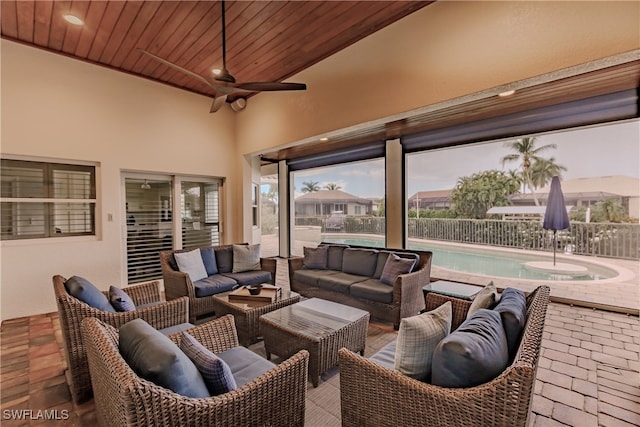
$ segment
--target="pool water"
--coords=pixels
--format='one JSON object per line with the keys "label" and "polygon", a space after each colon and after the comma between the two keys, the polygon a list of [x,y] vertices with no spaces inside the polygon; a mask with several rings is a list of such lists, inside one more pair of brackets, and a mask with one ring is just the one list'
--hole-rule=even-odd
{"label": "pool water", "polygon": [[[549,261],[548,257],[497,251],[489,249],[476,249],[456,247],[429,242],[425,243],[412,241],[408,245],[409,249],[420,250],[427,250],[433,253],[433,265],[447,269],[462,272],[481,275],[534,280],[564,280],[572,281],[599,280],[611,278],[617,276],[617,272],[602,266],[582,261],[571,261],[571,263],[587,267],[588,271],[586,275],[580,276],[575,276],[547,273],[540,271],[531,270],[525,267],[525,262],[536,261]],[[384,247],[384,238],[367,237],[363,238],[340,237],[333,235],[327,235],[322,238],[322,242],[338,243],[354,245],[377,247]]]}

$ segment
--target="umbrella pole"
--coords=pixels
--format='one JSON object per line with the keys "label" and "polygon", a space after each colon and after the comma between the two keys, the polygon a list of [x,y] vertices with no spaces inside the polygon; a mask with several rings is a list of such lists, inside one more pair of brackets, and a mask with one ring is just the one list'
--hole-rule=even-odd
{"label": "umbrella pole", "polygon": [[555,268],[556,262],[556,230],[554,230],[553,233],[553,264]]}

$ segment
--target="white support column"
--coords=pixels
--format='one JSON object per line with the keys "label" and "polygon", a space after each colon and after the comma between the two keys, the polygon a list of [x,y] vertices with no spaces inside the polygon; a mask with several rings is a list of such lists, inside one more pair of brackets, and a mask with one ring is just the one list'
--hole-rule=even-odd
{"label": "white support column", "polygon": [[395,139],[386,141],[385,167],[386,173],[385,194],[386,192],[385,200],[386,204],[385,208],[386,226],[386,246],[393,248],[402,248],[404,245],[404,225],[403,216],[405,203],[404,180],[403,156],[402,147],[399,139]]}

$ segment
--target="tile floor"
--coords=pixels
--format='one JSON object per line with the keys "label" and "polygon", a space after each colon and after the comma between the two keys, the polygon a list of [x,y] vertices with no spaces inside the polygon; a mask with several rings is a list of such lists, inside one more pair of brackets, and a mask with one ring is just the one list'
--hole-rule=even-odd
{"label": "tile floor", "polygon": [[[640,426],[640,322],[636,316],[556,303],[550,303],[545,325],[535,395],[532,404],[531,424],[536,427],[549,426]],[[3,427],[32,425],[89,426],[95,425],[93,400],[77,407],[72,404],[64,373],[66,366],[63,350],[63,344],[57,312],[3,321],[0,330],[0,423]],[[324,375],[319,387],[308,386],[305,425],[310,426],[340,426],[339,371],[336,367]],[[397,335],[390,326],[370,323],[365,356],[370,356]],[[260,354],[265,355],[262,342],[249,347]],[[278,274],[279,283],[288,282],[285,274]]]}

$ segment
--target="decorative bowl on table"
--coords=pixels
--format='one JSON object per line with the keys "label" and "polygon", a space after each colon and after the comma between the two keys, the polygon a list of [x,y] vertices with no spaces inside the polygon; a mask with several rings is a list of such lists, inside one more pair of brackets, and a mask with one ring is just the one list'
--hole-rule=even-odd
{"label": "decorative bowl on table", "polygon": [[262,287],[261,283],[256,285],[248,285],[247,288],[248,290],[251,295],[256,295],[260,294]]}

